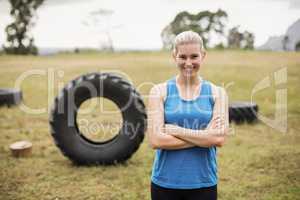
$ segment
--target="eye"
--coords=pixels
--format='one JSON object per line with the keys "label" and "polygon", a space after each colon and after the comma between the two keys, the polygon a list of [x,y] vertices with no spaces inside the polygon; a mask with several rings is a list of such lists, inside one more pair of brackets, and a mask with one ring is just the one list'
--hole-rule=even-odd
{"label": "eye", "polygon": [[200,56],[198,54],[194,54],[192,55],[191,56],[192,59],[196,59]]}

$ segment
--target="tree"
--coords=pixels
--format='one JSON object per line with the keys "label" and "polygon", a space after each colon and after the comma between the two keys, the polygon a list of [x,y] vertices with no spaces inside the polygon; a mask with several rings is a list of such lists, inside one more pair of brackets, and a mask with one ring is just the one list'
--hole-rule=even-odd
{"label": "tree", "polygon": [[101,50],[110,51],[114,51],[113,39],[112,38],[111,33],[113,29],[119,28],[122,26],[120,25],[112,25],[111,23],[111,19],[114,12],[115,11],[104,9],[99,9],[89,13],[89,15],[86,19],[82,21],[82,24],[90,28],[97,33],[104,34],[106,38],[106,40],[100,42],[100,46]]}
{"label": "tree", "polygon": [[191,30],[198,33],[202,38],[205,47],[209,43],[211,34],[215,34],[223,36],[224,32],[225,23],[227,19],[228,15],[225,11],[219,9],[217,12],[203,11],[196,14],[191,14],[186,11],[181,12],[175,16],[174,20],[162,30],[161,36],[163,43],[164,48],[168,49],[172,48],[172,44],[174,39],[176,35],[184,31]]}
{"label": "tree", "polygon": [[254,47],[254,34],[247,31],[244,31],[243,33],[239,31],[239,26],[232,27],[229,31],[227,39],[228,44],[228,48],[239,49],[253,49]]}
{"label": "tree", "polygon": [[235,26],[237,27],[234,27],[229,30],[228,39],[228,47],[231,48],[239,49],[241,47],[241,43],[243,36],[243,34],[239,32],[238,27],[239,29],[239,26]]}
{"label": "tree", "polygon": [[243,33],[243,37],[244,45],[242,45],[242,48],[245,49],[254,49],[254,42],[255,38],[253,33],[246,31]]}
{"label": "tree", "polygon": [[285,35],[282,42],[283,50],[286,51],[288,50],[287,45],[289,41],[289,37],[286,35]]}
{"label": "tree", "polygon": [[295,46],[295,51],[300,51],[300,41],[298,41]]}
{"label": "tree", "polygon": [[44,0],[9,0],[11,7],[10,15],[14,18],[14,22],[8,25],[5,30],[7,35],[7,41],[3,48],[6,53],[11,54],[37,54],[38,52],[37,48],[34,44],[34,39],[29,33],[30,29],[34,26],[32,19],[35,15],[37,8],[42,4]]}

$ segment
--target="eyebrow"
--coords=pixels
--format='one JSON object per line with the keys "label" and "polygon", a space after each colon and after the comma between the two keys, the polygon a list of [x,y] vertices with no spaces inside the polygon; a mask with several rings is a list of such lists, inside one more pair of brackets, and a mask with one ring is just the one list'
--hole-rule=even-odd
{"label": "eyebrow", "polygon": [[[199,53],[194,53],[189,56],[199,56]],[[185,54],[180,54],[177,56],[188,56]]]}

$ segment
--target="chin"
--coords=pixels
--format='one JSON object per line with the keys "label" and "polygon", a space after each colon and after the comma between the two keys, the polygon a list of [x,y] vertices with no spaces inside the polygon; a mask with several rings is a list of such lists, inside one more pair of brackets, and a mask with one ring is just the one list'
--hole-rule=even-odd
{"label": "chin", "polygon": [[196,77],[197,76],[197,72],[187,73],[183,71],[182,74],[184,77]]}

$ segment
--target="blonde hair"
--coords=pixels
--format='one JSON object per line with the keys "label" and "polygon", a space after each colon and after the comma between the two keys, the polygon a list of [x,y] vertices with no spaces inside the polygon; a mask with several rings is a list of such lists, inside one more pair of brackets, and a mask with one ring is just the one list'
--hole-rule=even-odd
{"label": "blonde hair", "polygon": [[203,52],[205,51],[204,44],[203,46],[203,41],[201,37],[198,33],[195,32],[190,30],[191,31],[185,31],[180,33],[176,36],[174,40],[173,53],[176,54],[178,49],[179,44],[180,45],[187,44],[199,44],[200,48],[200,51]]}

